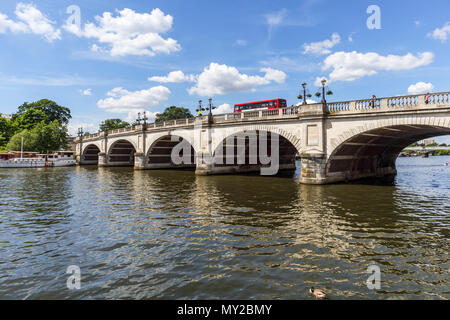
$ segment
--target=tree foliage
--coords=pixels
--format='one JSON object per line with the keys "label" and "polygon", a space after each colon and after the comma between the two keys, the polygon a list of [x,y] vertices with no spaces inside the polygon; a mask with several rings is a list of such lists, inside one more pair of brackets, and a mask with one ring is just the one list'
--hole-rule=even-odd
{"label": "tree foliage", "polygon": [[21,150],[21,149],[22,137],[23,139],[23,149],[27,151],[35,151],[34,146],[35,148],[35,137],[30,130],[26,129],[14,135],[9,141],[6,147],[9,150],[17,151]]}
{"label": "tree foliage", "polygon": [[56,120],[62,124],[67,125],[69,121],[72,117],[71,118],[71,113],[69,108],[63,106],[59,106],[56,102],[46,99],[41,99],[41,100],[31,103],[26,102],[18,107],[18,112],[12,117],[19,117],[23,114],[30,109],[35,109],[40,110],[45,113],[48,123],[50,123]]}
{"label": "tree foliage", "polygon": [[65,148],[67,145],[67,127],[62,125],[56,120],[55,120],[48,125],[44,120],[30,130],[29,129],[25,129],[16,134],[11,138],[6,147],[9,150],[21,150],[22,137],[24,145],[23,148],[27,151],[32,151],[42,153],[53,152]]}
{"label": "tree foliage", "polygon": [[28,109],[19,116],[16,119],[16,123],[19,130],[23,130],[26,129],[30,130],[32,129],[38,124],[42,122],[48,123],[48,118],[47,116],[42,110],[38,109],[31,108],[29,109]]}
{"label": "tree foliage", "polygon": [[0,146],[5,146],[6,144],[10,139],[17,131],[17,125],[14,121],[5,119],[5,118],[0,117],[0,136],[2,137],[0,140]]}
{"label": "tree foliage", "polygon": [[100,131],[106,131],[118,129],[122,128],[130,126],[129,125],[129,123],[124,121],[120,119],[107,119],[100,124]]}
{"label": "tree foliage", "polygon": [[173,120],[181,119],[192,118],[193,116],[189,110],[185,108],[173,106],[169,106],[171,107],[166,108],[163,113],[158,113],[155,122],[159,122]]}
{"label": "tree foliage", "polygon": [[18,108],[18,112],[12,115],[11,119],[0,117],[0,146],[3,150],[5,148],[19,150],[22,137],[24,138],[25,147],[30,151],[37,151],[41,152],[54,151],[65,147],[67,136],[67,129],[66,125],[71,117],[70,109],[59,105],[55,102],[47,99],[43,99],[38,101],[30,103],[25,102]]}

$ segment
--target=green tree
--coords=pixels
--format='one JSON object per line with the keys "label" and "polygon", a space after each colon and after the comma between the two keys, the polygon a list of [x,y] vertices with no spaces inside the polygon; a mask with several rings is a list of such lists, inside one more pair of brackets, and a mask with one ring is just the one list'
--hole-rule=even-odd
{"label": "green tree", "polygon": [[129,125],[129,123],[124,121],[120,119],[107,119],[100,124],[100,131],[106,131],[118,129],[122,128],[130,126]]}
{"label": "green tree", "polygon": [[189,110],[185,108],[173,106],[169,106],[171,107],[166,108],[163,113],[161,113],[157,114],[155,122],[157,122],[173,120],[181,119],[192,118],[193,116]]}
{"label": "green tree", "polygon": [[17,126],[16,122],[0,117],[0,134],[2,137],[2,139],[0,139],[0,146],[5,146],[10,139],[17,131]]}
{"label": "green tree", "polygon": [[[3,149],[4,147],[7,142],[6,138],[1,134],[3,133],[0,133],[0,150],[4,150]],[[1,152],[3,151],[0,151]]]}
{"label": "green tree", "polygon": [[29,109],[28,109],[24,112],[18,117],[17,117],[15,121],[19,130],[27,129],[30,130],[34,128],[37,125],[42,122],[48,123],[48,118],[46,114],[41,110],[39,109],[31,108]]}
{"label": "green tree", "polygon": [[43,111],[47,117],[48,123],[50,123],[56,120],[62,124],[67,125],[69,121],[72,117],[71,118],[71,113],[69,108],[63,106],[59,106],[56,102],[46,99],[42,99],[32,103],[25,103],[18,107],[18,113],[12,116],[14,118],[19,117],[29,109],[37,109]]}
{"label": "green tree", "polygon": [[65,148],[67,144],[67,127],[62,125],[56,120],[47,125],[44,120],[38,124],[31,130],[26,129],[14,135],[7,144],[7,150],[20,150],[21,146],[22,138],[24,143],[24,150],[44,153],[56,151]]}
{"label": "green tree", "polygon": [[26,151],[35,151],[36,139],[35,135],[29,130],[25,129],[18,133],[13,136],[9,141],[6,147],[7,150],[18,151],[22,150],[21,149],[22,137],[23,139],[23,150]]}
{"label": "green tree", "polygon": [[32,131],[32,133],[35,137],[35,145],[33,151],[37,151],[41,153],[45,153],[59,150],[65,148],[67,145],[67,139],[68,135],[66,127],[61,125],[56,119],[51,123],[47,125],[44,121],[38,124]]}

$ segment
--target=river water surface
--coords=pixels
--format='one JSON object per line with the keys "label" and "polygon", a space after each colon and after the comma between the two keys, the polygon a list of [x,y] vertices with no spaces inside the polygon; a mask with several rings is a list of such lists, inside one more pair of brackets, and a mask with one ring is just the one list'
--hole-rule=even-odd
{"label": "river water surface", "polygon": [[[189,171],[135,171],[131,168],[108,168],[84,167],[43,169],[0,169],[0,299],[311,299],[307,289],[312,286],[327,290],[331,299],[450,299],[450,168],[443,165],[450,157],[399,158],[397,162],[398,175],[393,185],[379,185],[359,183],[322,186],[307,186],[298,184],[298,172],[292,177],[232,176],[200,177]],[[81,290],[69,290],[66,285],[67,278],[66,269],[72,265],[80,266],[81,274]],[[369,290],[366,284],[368,267],[374,264],[381,269],[381,289]]]}

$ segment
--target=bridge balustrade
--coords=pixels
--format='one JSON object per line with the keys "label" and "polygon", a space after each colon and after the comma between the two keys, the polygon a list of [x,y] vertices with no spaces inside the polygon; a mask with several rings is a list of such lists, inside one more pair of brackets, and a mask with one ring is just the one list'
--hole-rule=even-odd
{"label": "bridge balustrade", "polygon": [[440,93],[430,94],[430,104],[449,104],[450,100],[450,92],[442,92],[444,93]]}
{"label": "bridge balustrade", "polygon": [[340,102],[328,103],[328,111],[331,113],[335,113],[341,111],[350,111],[351,109],[351,101],[347,101],[343,102]]}
{"label": "bridge balustrade", "polygon": [[[383,112],[400,108],[409,108],[416,107],[421,105],[425,106],[426,99],[424,94],[419,95],[411,95],[381,98],[347,101],[327,103],[327,109],[330,114],[336,114],[342,112],[347,112],[368,111],[370,110]],[[214,115],[214,122],[219,123],[225,121],[239,120],[252,118],[287,117],[295,116],[301,114],[302,109],[302,105],[278,109],[271,109],[245,112],[241,113],[234,113]],[[184,119],[165,121],[154,123],[150,123],[146,125],[146,129],[156,129],[168,127],[193,125],[197,118]],[[450,92],[441,92],[439,93],[430,93],[428,101],[428,105],[445,105],[450,103]],[[137,129],[134,125],[129,127],[108,131],[107,135],[112,135],[135,131]],[[102,132],[97,133],[84,136],[82,140],[95,140],[102,136]],[[207,116],[202,116],[201,121],[207,121]]]}
{"label": "bridge balustrade", "polygon": [[387,104],[387,108],[394,108],[409,107],[413,107],[419,105],[419,96],[400,96],[396,97],[386,98]]}

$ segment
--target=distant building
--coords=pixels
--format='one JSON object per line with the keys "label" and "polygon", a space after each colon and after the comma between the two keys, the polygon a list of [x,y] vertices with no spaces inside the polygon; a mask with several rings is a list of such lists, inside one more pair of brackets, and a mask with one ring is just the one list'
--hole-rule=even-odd
{"label": "distant building", "polygon": [[422,142],[425,146],[429,145],[436,144],[435,140],[431,139],[426,139]]}
{"label": "distant building", "polygon": [[5,119],[10,120],[12,116],[10,115],[0,113],[0,117],[5,118]]}

